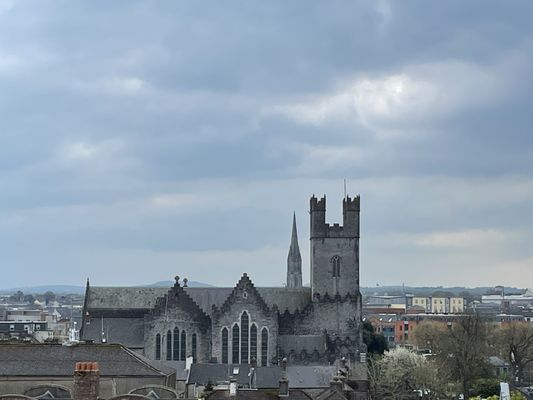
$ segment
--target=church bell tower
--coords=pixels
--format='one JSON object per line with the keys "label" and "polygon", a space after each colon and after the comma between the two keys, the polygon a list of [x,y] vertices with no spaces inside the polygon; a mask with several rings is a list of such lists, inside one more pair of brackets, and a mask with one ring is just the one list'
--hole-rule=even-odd
{"label": "church bell tower", "polygon": [[352,198],[346,196],[343,200],[343,226],[337,223],[332,225],[326,224],[326,197],[318,199],[313,195],[310,200],[310,254],[312,296],[315,301],[326,293],[330,296],[340,295],[344,296],[348,294],[359,295],[359,262],[360,212],[360,196]]}

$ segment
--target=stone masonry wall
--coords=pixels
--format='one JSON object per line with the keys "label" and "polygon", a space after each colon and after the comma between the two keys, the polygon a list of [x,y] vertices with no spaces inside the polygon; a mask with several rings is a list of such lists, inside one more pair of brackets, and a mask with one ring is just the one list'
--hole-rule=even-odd
{"label": "stone masonry wall", "polygon": [[210,345],[209,343],[211,335],[209,331],[203,331],[203,325],[191,318],[190,314],[178,308],[169,308],[165,314],[159,315],[147,315],[145,319],[144,342],[145,340],[144,355],[149,358],[155,360],[156,350],[156,336],[159,332],[161,336],[161,361],[167,360],[167,333],[169,329],[173,334],[175,328],[186,331],[186,356],[192,355],[192,336],[195,332],[197,336],[197,360],[194,362],[208,362],[210,358]]}
{"label": "stone masonry wall", "polygon": [[228,352],[229,363],[232,363],[232,327],[236,322],[241,327],[241,316],[244,310],[248,313],[250,320],[249,327],[255,322],[258,334],[257,347],[257,362],[261,366],[261,331],[265,326],[268,330],[268,366],[276,356],[276,351],[278,331],[278,322],[277,311],[265,310],[256,300],[252,294],[241,291],[235,297],[235,301],[230,305],[228,310],[226,310],[215,318],[213,318],[212,327],[212,355],[216,358],[218,363],[222,362],[222,330],[224,327],[228,328],[229,335]]}

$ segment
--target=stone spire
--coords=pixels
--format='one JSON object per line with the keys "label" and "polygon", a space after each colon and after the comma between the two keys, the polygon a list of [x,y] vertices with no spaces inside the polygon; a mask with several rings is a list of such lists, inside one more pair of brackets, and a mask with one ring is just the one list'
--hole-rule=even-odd
{"label": "stone spire", "polygon": [[295,214],[294,212],[293,219],[291,241],[287,261],[287,288],[298,288],[302,287],[302,273],[301,264],[302,264],[298,241],[296,223]]}

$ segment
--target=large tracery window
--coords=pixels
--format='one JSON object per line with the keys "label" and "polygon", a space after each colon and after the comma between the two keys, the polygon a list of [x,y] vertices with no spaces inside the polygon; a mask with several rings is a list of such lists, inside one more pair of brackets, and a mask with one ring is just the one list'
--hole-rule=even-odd
{"label": "large tracery window", "polygon": [[268,360],[268,331],[266,327],[263,327],[261,331],[261,366],[267,366]]}
{"label": "large tracery window", "polygon": [[166,358],[167,360],[171,360],[172,358],[172,333],[169,329],[167,332],[166,339]]}
{"label": "large tracery window", "polygon": [[184,329],[182,332],[181,330],[180,347],[180,359],[183,361],[185,361],[186,357],[186,333]]}
{"label": "large tracery window", "polygon": [[253,323],[250,328],[250,362],[255,359],[257,362],[257,326]]}
{"label": "large tracery window", "polygon": [[161,358],[161,336],[162,335],[158,334],[156,336],[156,341],[155,346],[156,344],[155,351],[155,358],[156,360],[160,360]]}
{"label": "large tracery window", "polygon": [[248,353],[249,347],[249,317],[247,313],[248,312],[244,312],[241,317],[241,364],[245,364],[249,363],[248,357],[249,351]]}
{"label": "large tracery window", "polygon": [[232,363],[235,364],[239,364],[239,342],[240,344],[239,335],[239,328],[238,324],[234,324],[232,330]]}
{"label": "large tracery window", "polygon": [[228,350],[229,345],[228,341],[229,339],[228,329],[223,327],[222,332],[222,363],[227,365],[228,361]]}
{"label": "large tracery window", "polygon": [[179,341],[180,332],[178,328],[176,327],[173,332],[173,355],[172,359],[177,361],[178,359],[179,361],[179,352],[180,348]]}
{"label": "large tracery window", "polygon": [[192,338],[192,352],[193,362],[196,362],[197,358],[197,337],[196,333],[193,333]]}

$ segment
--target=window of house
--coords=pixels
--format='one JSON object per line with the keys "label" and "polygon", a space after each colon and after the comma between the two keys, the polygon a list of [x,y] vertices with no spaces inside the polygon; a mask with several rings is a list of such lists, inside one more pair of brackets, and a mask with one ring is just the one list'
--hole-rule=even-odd
{"label": "window of house", "polygon": [[222,363],[227,365],[228,361],[228,350],[229,344],[228,342],[229,338],[228,329],[223,327],[222,332]]}

